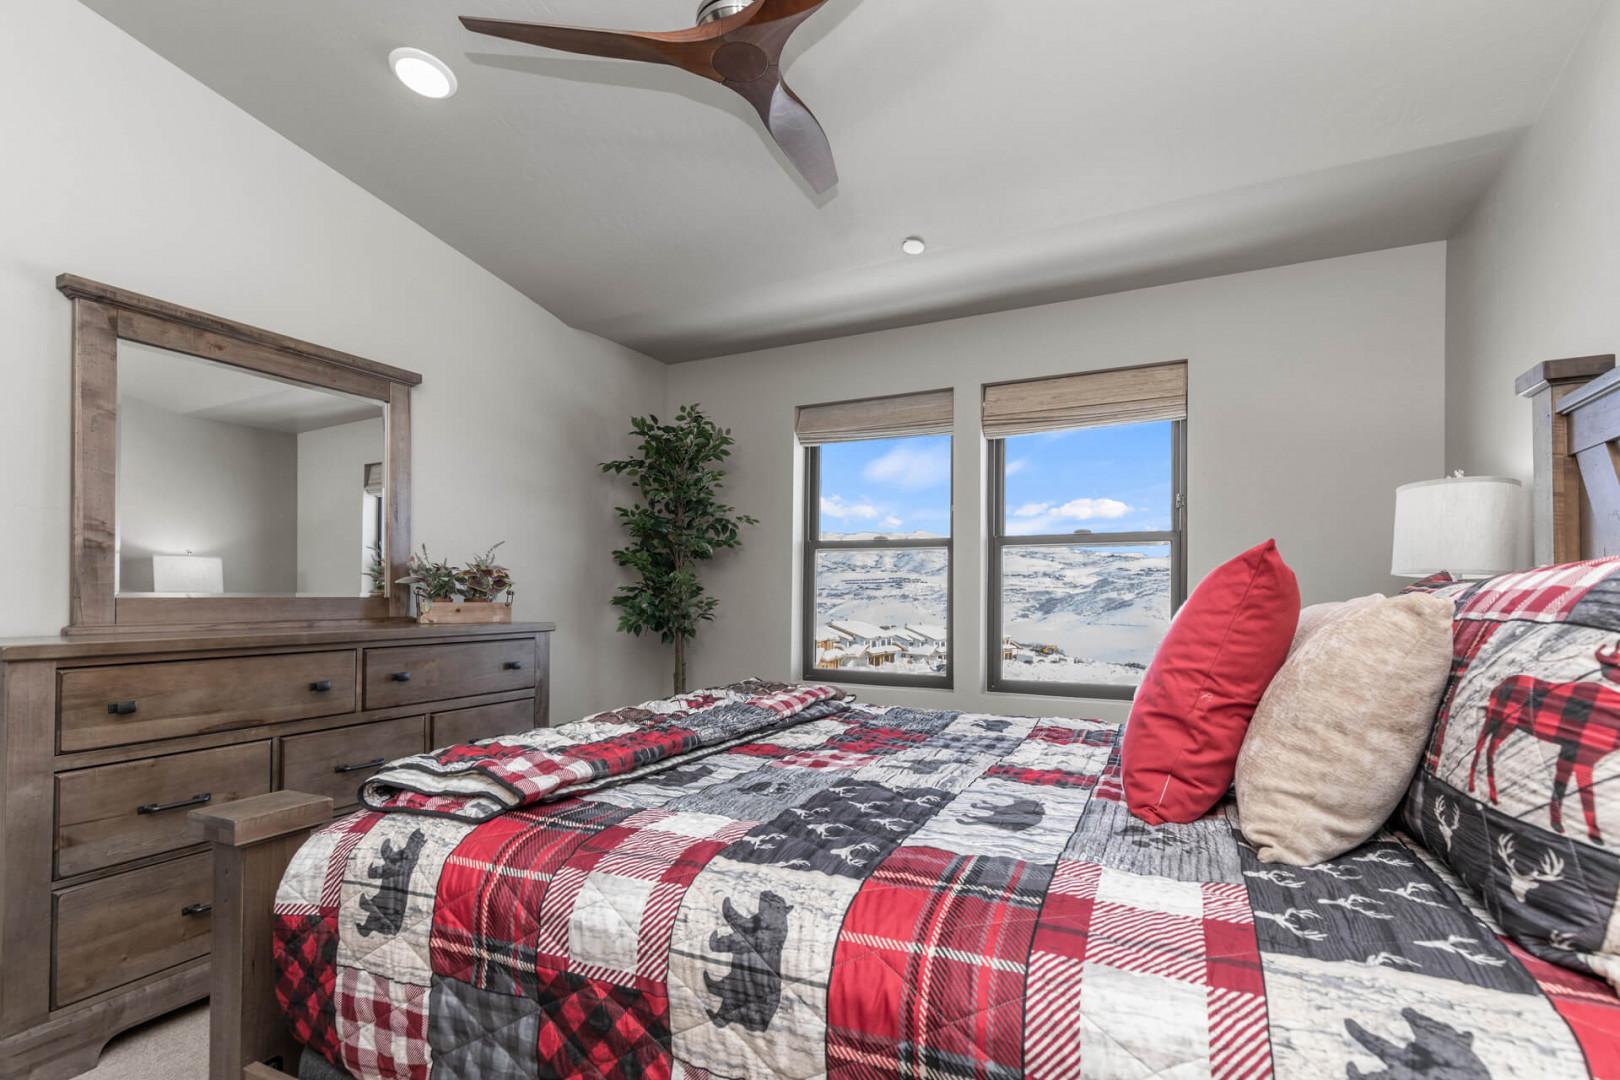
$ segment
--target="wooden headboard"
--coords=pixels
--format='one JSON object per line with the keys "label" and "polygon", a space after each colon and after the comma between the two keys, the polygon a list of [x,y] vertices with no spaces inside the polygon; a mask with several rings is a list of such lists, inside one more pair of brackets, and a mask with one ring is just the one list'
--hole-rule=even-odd
{"label": "wooden headboard", "polygon": [[1530,399],[1534,409],[1534,476],[1533,497],[1534,563],[1542,565],[1620,554],[1620,413],[1620,371],[1612,354],[1543,361],[1519,377],[1515,385],[1520,396]]}

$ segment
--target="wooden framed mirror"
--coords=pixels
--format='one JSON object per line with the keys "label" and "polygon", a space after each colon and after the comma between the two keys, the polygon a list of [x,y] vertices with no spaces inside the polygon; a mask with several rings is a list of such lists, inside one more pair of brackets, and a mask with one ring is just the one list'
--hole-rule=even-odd
{"label": "wooden framed mirror", "polygon": [[410,552],[410,396],[419,374],[64,273],[56,286],[73,304],[72,472],[70,633],[152,628],[375,621],[409,616],[409,591],[398,584]]}

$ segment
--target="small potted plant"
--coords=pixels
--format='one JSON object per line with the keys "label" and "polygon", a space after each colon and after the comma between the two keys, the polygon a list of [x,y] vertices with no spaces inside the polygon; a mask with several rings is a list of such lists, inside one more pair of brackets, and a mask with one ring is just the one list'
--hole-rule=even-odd
{"label": "small potted plant", "polygon": [[411,572],[397,583],[409,585],[418,602],[418,623],[426,624],[511,623],[511,607],[514,591],[510,570],[494,562],[493,554],[498,544],[471,560],[465,568],[430,558],[424,543],[421,553],[412,555],[407,568]]}
{"label": "small potted plant", "polygon": [[428,615],[436,605],[452,603],[457,597],[455,574],[455,567],[442,560],[432,559],[424,543],[420,551],[411,555],[407,564],[408,575],[397,580],[396,584],[408,585],[417,602],[419,621],[430,621]]}
{"label": "small potted plant", "polygon": [[387,569],[379,543],[372,544],[369,551],[368,566],[364,574],[370,581],[370,596],[374,598],[382,598],[387,596]]}
{"label": "small potted plant", "polygon": [[474,558],[464,567],[456,571],[457,588],[465,603],[487,603],[494,604],[504,599],[504,605],[510,608],[515,596],[510,570],[494,561],[494,551],[502,545],[503,541],[495,544],[484,553]]}

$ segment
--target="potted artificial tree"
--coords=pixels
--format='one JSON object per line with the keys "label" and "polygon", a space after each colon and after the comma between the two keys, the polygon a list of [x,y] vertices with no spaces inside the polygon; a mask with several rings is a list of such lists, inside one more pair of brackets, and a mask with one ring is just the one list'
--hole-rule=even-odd
{"label": "potted artificial tree", "polygon": [[674,651],[673,689],[677,696],[687,691],[687,647],[703,621],[712,621],[718,600],[707,595],[697,576],[699,566],[723,550],[741,547],[740,528],[758,522],[719,500],[726,472],[718,466],[729,457],[734,438],[707,418],[695,404],[681,408],[672,423],[662,423],[654,416],[632,418],[632,433],[641,440],[634,456],[602,464],[602,471],[630,478],[640,497],[635,505],[616,509],[631,543],[612,553],[617,564],[634,572],[637,580],[620,588],[611,600],[620,611],[618,629],[631,634],[654,633]]}

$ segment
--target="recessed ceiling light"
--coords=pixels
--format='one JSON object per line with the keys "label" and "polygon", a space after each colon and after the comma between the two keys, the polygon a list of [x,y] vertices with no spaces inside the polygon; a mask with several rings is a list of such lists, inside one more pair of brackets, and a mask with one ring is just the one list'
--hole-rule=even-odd
{"label": "recessed ceiling light", "polygon": [[402,83],[416,93],[429,98],[442,99],[453,95],[457,89],[457,81],[449,66],[434,56],[422,50],[409,47],[401,47],[392,51],[389,57],[390,66]]}
{"label": "recessed ceiling light", "polygon": [[918,256],[926,253],[927,247],[925,240],[920,237],[914,236],[906,238],[902,243],[901,248],[904,254],[911,256]]}

